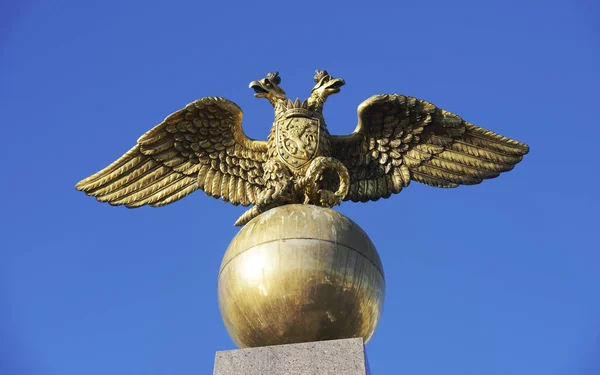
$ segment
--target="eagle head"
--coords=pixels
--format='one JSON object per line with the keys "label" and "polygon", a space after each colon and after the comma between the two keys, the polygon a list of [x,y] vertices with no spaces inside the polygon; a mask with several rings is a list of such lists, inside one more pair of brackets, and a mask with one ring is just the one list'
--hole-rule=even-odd
{"label": "eagle head", "polygon": [[333,94],[339,93],[341,88],[345,83],[344,79],[339,78],[335,79],[325,70],[317,70],[314,79],[316,83],[311,92],[311,96],[318,96],[324,100],[329,96]]}
{"label": "eagle head", "polygon": [[251,88],[255,91],[255,97],[260,98],[266,98],[273,104],[279,100],[283,100],[286,99],[286,94],[284,90],[279,87],[281,80],[277,71],[274,73],[270,73],[264,78],[260,80],[256,81],[252,81],[249,86]]}

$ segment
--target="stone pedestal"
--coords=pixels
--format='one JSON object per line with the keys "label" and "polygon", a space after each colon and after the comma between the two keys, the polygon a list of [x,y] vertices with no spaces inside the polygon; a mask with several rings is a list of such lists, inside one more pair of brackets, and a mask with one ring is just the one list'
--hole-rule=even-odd
{"label": "stone pedestal", "polygon": [[366,375],[370,374],[368,367],[362,338],[346,339],[271,346],[217,352],[215,359],[214,375],[353,375]]}

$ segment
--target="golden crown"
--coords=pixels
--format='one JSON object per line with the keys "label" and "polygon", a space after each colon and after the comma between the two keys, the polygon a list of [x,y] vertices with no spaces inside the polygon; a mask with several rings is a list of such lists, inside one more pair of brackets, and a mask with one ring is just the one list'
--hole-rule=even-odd
{"label": "golden crown", "polygon": [[296,99],[293,103],[291,100],[288,100],[284,114],[285,118],[294,117],[314,117],[316,113],[312,110],[308,109],[308,102],[306,101],[301,102],[300,99]]}

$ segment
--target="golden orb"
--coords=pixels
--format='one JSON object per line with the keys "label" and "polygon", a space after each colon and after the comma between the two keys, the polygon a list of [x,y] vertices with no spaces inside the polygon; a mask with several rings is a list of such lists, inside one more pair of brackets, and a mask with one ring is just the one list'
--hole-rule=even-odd
{"label": "golden orb", "polygon": [[226,327],[234,342],[241,348],[336,339],[362,337],[366,343],[371,337],[378,323],[383,307],[385,285],[383,269],[379,256],[371,240],[359,226],[347,217],[333,210],[310,205],[286,205],[264,212],[244,226],[231,242],[223,258],[218,280],[218,294],[220,311]]}

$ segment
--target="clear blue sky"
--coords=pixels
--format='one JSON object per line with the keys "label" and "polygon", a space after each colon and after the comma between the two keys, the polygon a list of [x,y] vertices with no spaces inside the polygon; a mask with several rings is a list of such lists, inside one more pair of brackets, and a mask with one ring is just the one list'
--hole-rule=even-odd
{"label": "clear blue sky", "polygon": [[387,290],[383,319],[367,348],[373,373],[421,375],[600,374],[600,279],[598,169],[600,57],[599,3],[592,1],[397,1],[389,2],[317,1],[270,2],[168,1],[4,1],[0,3],[0,101],[2,141],[0,276],[0,375],[211,374],[215,351],[234,348],[219,318],[215,281],[223,252],[236,231],[232,223],[244,209],[196,193],[169,207],[132,210],[100,204],[74,189],[75,183],[121,156],[141,135],[172,112],[203,96],[223,96],[235,101],[245,111],[244,126],[250,136],[265,139],[272,122],[272,110],[266,101],[255,99],[247,83],[277,69],[289,96],[307,97],[315,68],[346,79],[342,92],[329,100],[324,111],[332,134],[352,132],[359,102],[376,93],[400,93],[426,99],[479,125],[530,144],[532,152],[512,172],[478,186],[444,190],[415,184],[391,199],[368,204],[344,204],[338,209],[362,225],[378,248],[386,270]]}

